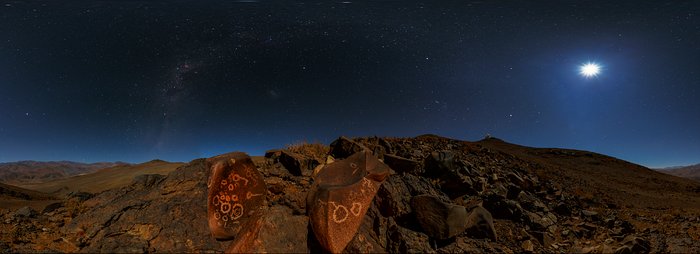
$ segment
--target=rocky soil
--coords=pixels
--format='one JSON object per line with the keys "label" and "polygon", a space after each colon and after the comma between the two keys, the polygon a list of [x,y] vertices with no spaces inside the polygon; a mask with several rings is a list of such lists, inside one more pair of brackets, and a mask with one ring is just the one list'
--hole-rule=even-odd
{"label": "rocky soil", "polygon": [[[322,166],[366,149],[390,167],[392,172],[381,184],[357,231],[342,252],[491,252],[520,253],[525,252],[636,253],[659,252],[700,252],[700,185],[670,178],[663,180],[684,187],[676,191],[657,189],[658,195],[668,195],[668,202],[651,198],[657,205],[634,205],[622,192],[603,195],[595,191],[620,185],[633,192],[635,188],[614,176],[601,180],[576,177],[587,173],[579,170],[589,162],[635,168],[639,166],[600,155],[581,156],[568,150],[550,150],[556,155],[529,148],[507,149],[496,140],[465,142],[433,136],[422,136],[414,138],[340,138],[331,144],[329,155],[324,161],[315,155],[285,150],[271,151],[256,165],[266,181],[267,195],[257,238],[249,240],[250,252],[323,252],[324,248],[311,230],[307,208],[307,196],[314,182],[314,175]],[[142,175],[127,187],[109,190],[98,194],[74,193],[38,212],[28,207],[16,210],[0,209],[0,252],[223,252],[231,242],[215,240],[209,231],[207,221],[207,183],[211,165],[204,159],[197,159],[167,175]],[[649,175],[648,181],[653,181],[655,175]],[[562,158],[572,159],[564,164]]]}

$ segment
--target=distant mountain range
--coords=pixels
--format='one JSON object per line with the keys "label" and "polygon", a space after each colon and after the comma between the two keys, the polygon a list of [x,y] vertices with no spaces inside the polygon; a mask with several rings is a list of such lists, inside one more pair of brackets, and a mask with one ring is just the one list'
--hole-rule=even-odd
{"label": "distant mountain range", "polygon": [[166,175],[184,163],[170,162],[159,160],[154,160],[140,164],[119,164],[115,166],[99,169],[92,172],[59,179],[36,183],[20,183],[16,184],[17,187],[49,194],[59,196],[75,191],[95,193],[114,188],[119,188],[127,185],[133,181],[137,176],[145,174],[157,174]]}
{"label": "distant mountain range", "polygon": [[28,161],[19,161],[17,162],[0,163],[0,182],[9,184],[26,183],[33,183],[44,182],[57,179],[61,179],[72,176],[83,174],[91,173],[101,169],[117,166],[129,165],[128,163],[120,162],[111,162],[83,163],[68,161],[54,161],[50,162]]}
{"label": "distant mountain range", "polygon": [[658,169],[658,170],[663,172],[666,173],[677,176],[696,180],[700,181],[700,164],[694,164],[696,165],[684,166],[680,166],[664,168]]}

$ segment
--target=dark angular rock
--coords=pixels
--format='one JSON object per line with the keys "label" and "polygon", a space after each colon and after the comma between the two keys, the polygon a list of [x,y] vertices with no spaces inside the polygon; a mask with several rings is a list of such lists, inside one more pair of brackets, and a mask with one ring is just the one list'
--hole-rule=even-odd
{"label": "dark angular rock", "polygon": [[365,150],[369,150],[368,148],[346,137],[342,136],[330,144],[330,153],[333,157],[337,159],[341,159],[346,158],[352,155]]}
{"label": "dark angular rock", "polygon": [[387,251],[391,253],[430,253],[435,251],[431,248],[428,235],[399,226],[390,219],[388,233],[388,242]]}
{"label": "dark angular rock", "polygon": [[415,196],[411,200],[411,206],[418,222],[421,226],[426,234],[434,238],[441,239],[445,239],[453,237],[465,231],[467,219],[467,212],[465,207],[446,203],[434,196],[426,195]]}
{"label": "dark angular rock", "polygon": [[236,238],[242,230],[249,234],[262,217],[261,209],[264,203],[267,190],[263,177],[257,170],[251,158],[243,153],[231,153],[222,156],[218,156],[209,160],[212,172],[208,185],[208,210],[209,226],[214,237],[220,240],[226,240]]}
{"label": "dark angular rock", "polygon": [[393,148],[392,144],[385,139],[383,138],[379,138],[378,140],[378,144],[382,146],[385,150],[387,154],[392,154],[395,152]]}
{"label": "dark angular rock", "polygon": [[457,166],[456,161],[456,154],[452,151],[447,150],[445,151],[436,151],[431,153],[425,160],[425,175],[431,177],[439,177],[456,170]]}
{"label": "dark angular rock", "polygon": [[454,172],[445,175],[439,178],[440,189],[452,199],[468,194],[473,194],[475,195],[479,193],[473,188],[474,184],[470,177]]}
{"label": "dark angular rock", "polygon": [[410,174],[419,175],[422,173],[422,168],[419,162],[417,161],[405,158],[395,155],[386,154],[384,157],[384,163],[388,165],[391,168],[398,173],[403,173],[405,172]]}
{"label": "dark angular rock", "polygon": [[361,224],[356,234],[343,251],[345,253],[382,253],[386,251],[387,243],[387,235],[389,224],[389,218],[381,216],[377,204],[376,199],[365,215]]}
{"label": "dark angular rock", "polygon": [[272,149],[266,151],[264,157],[270,159],[276,160],[281,155],[283,150],[279,149]]}
{"label": "dark angular rock", "polygon": [[467,218],[466,229],[467,235],[473,238],[488,238],[492,240],[496,241],[497,235],[493,222],[492,216],[490,212],[481,206],[475,206],[471,211]]}
{"label": "dark angular rock", "polygon": [[342,251],[355,235],[381,184],[390,173],[390,168],[381,162],[367,150],[365,150],[339,161],[326,165],[316,175],[307,199],[307,208],[312,229],[317,240],[326,250],[336,253]]}
{"label": "dark angular rock", "polygon": [[409,174],[405,174],[401,176],[401,177],[406,184],[412,196],[422,195],[425,194],[444,197],[447,199],[443,193],[437,189],[437,187],[431,183],[429,181],[427,178],[420,177]]}
{"label": "dark angular rock", "polygon": [[554,211],[560,215],[569,216],[571,215],[572,210],[569,205],[563,202],[559,202],[554,208]]}
{"label": "dark angular rock", "polygon": [[42,210],[42,214],[49,213],[55,211],[60,208],[63,207],[64,207],[64,203],[60,202],[56,202],[48,205]]}
{"label": "dark angular rock", "polygon": [[32,208],[28,206],[26,206],[21,208],[20,208],[14,212],[13,216],[15,217],[28,218],[35,218],[37,215],[37,211]]}
{"label": "dark angular rock", "polygon": [[321,164],[313,158],[309,158],[303,155],[287,151],[282,151],[279,157],[279,161],[288,171],[294,175],[299,176],[310,176],[313,172],[314,168]]}
{"label": "dark angular rock", "polygon": [[518,197],[522,192],[521,188],[515,185],[508,185],[507,188],[507,192],[506,197],[509,199],[514,199],[514,200],[518,199]]}
{"label": "dark angular rock", "polygon": [[384,183],[380,187],[377,193],[376,199],[379,204],[379,209],[382,215],[386,217],[390,217],[403,218],[412,212],[410,204],[410,200],[411,196],[409,188],[406,184],[401,176],[397,175],[390,175]]}
{"label": "dark angular rock", "polygon": [[492,194],[484,199],[483,207],[490,211],[491,211],[493,216],[498,219],[505,219],[517,222],[521,220],[524,215],[525,211],[516,201],[512,200],[508,200],[498,195]]}
{"label": "dark angular rock", "polygon": [[529,233],[537,240],[538,240],[541,245],[545,247],[548,247],[555,242],[555,238],[547,232],[539,231],[530,231]]}
{"label": "dark angular rock", "polygon": [[68,199],[77,200],[75,201],[82,202],[91,198],[95,196],[94,194],[86,192],[72,192],[67,195]]}
{"label": "dark angular rock", "polygon": [[525,213],[527,221],[527,222],[530,226],[536,230],[544,231],[545,230],[550,226],[554,224],[556,222],[551,221],[551,219],[549,218],[536,213],[526,211]]}

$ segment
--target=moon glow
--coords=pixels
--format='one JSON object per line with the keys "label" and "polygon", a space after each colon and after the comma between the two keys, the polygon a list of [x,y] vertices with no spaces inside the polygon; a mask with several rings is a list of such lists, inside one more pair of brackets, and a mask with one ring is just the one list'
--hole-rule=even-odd
{"label": "moon glow", "polygon": [[595,77],[600,73],[600,69],[601,69],[599,65],[594,63],[589,63],[582,65],[580,68],[580,74],[585,77],[587,78],[591,78]]}

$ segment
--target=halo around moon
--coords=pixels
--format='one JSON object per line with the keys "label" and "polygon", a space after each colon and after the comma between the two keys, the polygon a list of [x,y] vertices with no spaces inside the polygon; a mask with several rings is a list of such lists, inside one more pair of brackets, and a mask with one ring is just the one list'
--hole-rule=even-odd
{"label": "halo around moon", "polygon": [[588,78],[592,78],[597,76],[600,74],[601,68],[598,64],[589,62],[585,64],[580,67],[580,74],[585,77]]}

